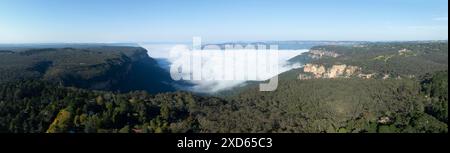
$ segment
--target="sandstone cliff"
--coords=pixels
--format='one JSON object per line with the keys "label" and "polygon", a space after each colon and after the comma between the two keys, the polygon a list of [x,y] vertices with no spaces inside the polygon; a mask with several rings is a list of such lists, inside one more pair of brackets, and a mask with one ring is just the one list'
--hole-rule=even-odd
{"label": "sandstone cliff", "polygon": [[331,78],[329,79],[336,78],[349,78],[353,76],[355,77],[364,78],[368,79],[373,78],[374,74],[365,74],[361,73],[361,69],[360,67],[342,64],[336,65],[332,65],[331,67],[327,68],[323,65],[317,64],[306,64],[303,69],[303,73],[298,76],[298,78],[303,80],[307,79],[320,78]]}
{"label": "sandstone cliff", "polygon": [[340,65],[333,65],[333,66],[329,68],[325,68],[325,66],[316,64],[306,64],[304,68],[304,72],[311,73],[313,74],[314,78],[330,78],[345,77],[349,77],[360,71],[360,68],[355,66],[348,66],[344,64]]}
{"label": "sandstone cliff", "polygon": [[340,54],[330,51],[316,50],[311,50],[310,52],[309,50],[310,56],[310,57],[315,59],[319,59],[323,57],[333,57],[335,58],[341,56]]}

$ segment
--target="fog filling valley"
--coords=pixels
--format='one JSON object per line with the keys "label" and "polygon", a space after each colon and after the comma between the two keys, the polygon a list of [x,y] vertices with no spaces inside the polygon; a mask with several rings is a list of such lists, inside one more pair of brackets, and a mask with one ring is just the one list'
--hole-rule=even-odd
{"label": "fog filling valley", "polygon": [[[274,73],[270,73],[262,75],[258,75],[256,79],[239,80],[237,79],[232,81],[218,80],[203,80],[199,81],[189,80],[185,81],[189,84],[178,84],[176,85],[179,89],[198,93],[202,93],[211,94],[222,91],[231,89],[235,87],[243,86],[248,81],[264,81],[269,79],[281,73],[288,71],[292,69],[300,68],[303,65],[299,64],[290,64],[288,60],[296,56],[309,51],[309,49],[301,49],[297,50],[278,50],[278,71]],[[160,67],[164,68],[165,70],[170,71],[170,67],[177,61],[183,60],[182,57],[172,56],[169,54],[174,50],[184,52],[190,51],[192,49],[186,44],[179,45],[173,44],[140,44],[143,48],[147,49],[149,56],[157,61]],[[218,62],[223,62],[224,59],[217,59],[217,56],[212,58],[203,58],[201,64],[202,62],[202,72],[207,72],[208,77],[217,78],[224,75],[224,73],[231,73],[229,72],[223,72],[218,68],[216,66],[221,64]],[[255,64],[247,65],[247,60],[239,60],[233,59],[235,65],[246,65],[248,70],[255,70],[264,69],[264,65]],[[234,71],[233,73],[242,73],[244,72]],[[221,53],[225,52],[225,50],[220,50]],[[274,64],[269,66],[275,66]],[[227,56],[226,58],[231,58]]]}

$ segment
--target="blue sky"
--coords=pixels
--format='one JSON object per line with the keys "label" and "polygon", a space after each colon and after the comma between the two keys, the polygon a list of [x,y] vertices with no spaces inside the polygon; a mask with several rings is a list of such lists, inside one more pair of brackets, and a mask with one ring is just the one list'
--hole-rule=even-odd
{"label": "blue sky", "polygon": [[208,41],[251,41],[274,40],[368,40],[372,41],[385,40],[437,40],[448,39],[448,0],[443,0],[0,0],[0,43],[79,42],[187,42],[194,36],[199,36]]}

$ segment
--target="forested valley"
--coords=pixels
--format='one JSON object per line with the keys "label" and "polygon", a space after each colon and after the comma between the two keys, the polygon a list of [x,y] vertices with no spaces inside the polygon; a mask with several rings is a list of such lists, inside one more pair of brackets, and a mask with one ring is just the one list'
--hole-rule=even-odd
{"label": "forested valley", "polygon": [[[0,82],[0,133],[240,133],[244,132],[257,133],[425,133],[448,133],[448,60],[442,57],[448,58],[448,43],[434,43],[390,44],[371,44],[359,46],[319,46],[314,49],[331,50],[343,56],[335,58],[308,59],[308,62],[330,65],[338,63],[360,66],[365,71],[382,74],[389,73],[393,77],[366,79],[355,77],[329,79],[325,78],[307,79],[296,79],[302,70],[296,69],[281,74],[277,91],[271,92],[259,92],[257,86],[250,85],[225,96],[208,96],[179,91],[152,93],[143,88],[129,88],[125,91],[95,89],[91,86],[78,86],[72,83],[73,79],[58,76],[71,74],[67,71],[59,71],[65,66],[75,70],[79,80],[95,81],[96,76],[101,76],[112,87],[117,84],[106,74],[115,64],[133,63],[132,56],[118,52],[109,55],[105,50],[99,54],[88,48],[81,56],[105,54],[112,57],[104,59],[113,63],[104,65],[93,59],[91,63],[75,61],[63,66],[56,58],[46,60],[54,62],[48,64],[40,62],[28,63],[24,60],[24,65],[11,64],[1,67],[3,78]],[[41,52],[54,56],[59,52],[70,52],[74,49],[57,49],[51,53],[44,50],[36,50],[29,52],[4,51],[0,53],[3,59],[25,57],[39,62]],[[25,72],[8,73],[19,67]],[[432,69],[413,63],[422,64],[431,63]],[[397,53],[404,48],[408,48],[405,54]],[[125,61],[112,61],[107,59],[124,59]],[[8,74],[13,74],[21,77],[12,77]],[[305,59],[300,56],[293,59]],[[36,63],[41,66],[32,67]]]}

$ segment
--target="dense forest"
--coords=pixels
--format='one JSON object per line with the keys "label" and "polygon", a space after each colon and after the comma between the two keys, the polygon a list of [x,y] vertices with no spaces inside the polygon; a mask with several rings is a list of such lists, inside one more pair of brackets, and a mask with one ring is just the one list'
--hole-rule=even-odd
{"label": "dense forest", "polygon": [[[256,89],[241,93],[235,101],[239,102],[242,107],[251,106],[246,110],[254,110],[256,116],[265,114],[266,116],[260,119],[268,121],[277,121],[278,132],[409,132],[446,132],[448,121],[446,117],[448,109],[447,90],[441,90],[447,86],[447,78],[442,76],[447,76],[447,72],[440,72],[425,80],[434,80],[430,82],[426,81],[419,82],[413,79],[406,79],[398,80],[394,79],[384,80],[370,79],[372,80],[358,79],[335,79],[291,80],[280,80],[278,91],[268,93],[254,92]],[[432,90],[439,91],[439,95],[433,95],[428,91]],[[251,118],[248,122],[255,119]],[[267,114],[263,112],[272,112]],[[433,89],[429,89],[431,85]],[[254,126],[249,125],[249,128]]]}
{"label": "dense forest", "polygon": [[[26,49],[19,51],[0,51],[1,74],[0,89],[0,133],[170,133],[224,133],[228,132],[235,133],[243,132],[260,133],[266,132],[277,133],[448,133],[448,58],[448,44],[440,42],[409,43],[374,43],[339,46],[317,46],[312,49],[332,51],[343,55],[336,58],[311,59],[307,54],[292,58],[291,62],[306,62],[325,64],[345,63],[360,66],[363,70],[402,76],[382,79],[378,78],[368,79],[357,78],[313,79],[301,80],[297,79],[301,69],[295,69],[281,74],[277,91],[271,92],[258,92],[258,82],[250,82],[247,86],[235,89],[227,94],[219,94],[214,96],[202,95],[186,92],[153,93],[145,82],[139,82],[146,77],[158,75],[151,73],[146,73],[138,79],[128,78],[121,86],[123,90],[96,90],[91,86],[84,86],[83,82],[93,81],[90,76],[103,76],[114,80],[117,76],[111,75],[101,75],[125,63],[131,64],[129,70],[137,75],[147,68],[154,68],[150,58],[144,58],[141,48],[131,48],[109,53],[114,48],[94,49],[81,49],[61,48],[52,50],[44,49]],[[65,75],[76,74],[82,78],[65,80],[64,77],[49,77],[54,74]],[[89,55],[94,57],[73,59],[69,56],[84,57]],[[79,84],[70,84],[71,80],[80,80]],[[135,84],[148,88],[135,88]],[[130,84],[133,88],[123,88]],[[413,74],[415,77],[402,77]],[[393,56],[382,60],[387,55]],[[80,65],[81,59],[85,61]]]}
{"label": "dense forest", "polygon": [[63,87],[52,83],[41,81],[21,81],[13,83],[7,83],[1,86],[1,91],[0,116],[0,128],[2,132],[47,132],[51,133],[56,132],[131,132],[138,129],[142,132],[186,132],[194,130],[196,122],[189,113],[189,107],[194,107],[195,101],[194,96],[185,93],[181,93],[150,95],[145,92],[134,92],[127,94],[122,94]]}
{"label": "dense forest", "polygon": [[0,85],[0,132],[32,133],[47,132],[123,132],[128,133],[193,132],[334,132],[448,132],[448,87],[447,72],[439,72],[427,76],[420,82],[408,79],[400,80],[361,80],[353,79],[331,80],[301,80],[281,81],[280,89],[271,93],[254,92],[249,90],[232,99],[224,99],[200,96],[196,96],[189,93],[180,92],[152,95],[142,91],[123,94],[117,93],[70,88],[42,81],[21,81]]}

